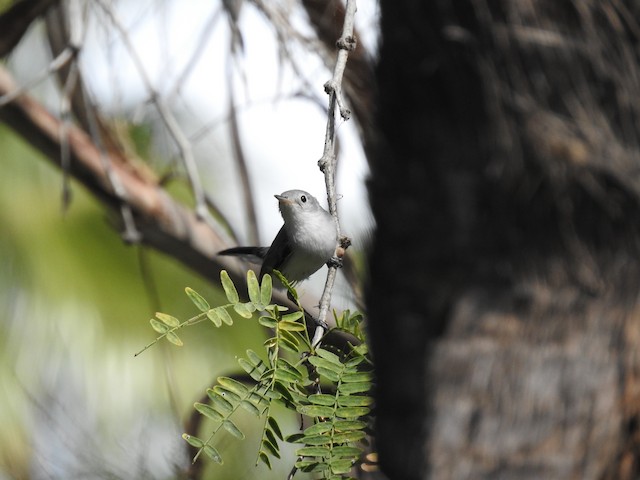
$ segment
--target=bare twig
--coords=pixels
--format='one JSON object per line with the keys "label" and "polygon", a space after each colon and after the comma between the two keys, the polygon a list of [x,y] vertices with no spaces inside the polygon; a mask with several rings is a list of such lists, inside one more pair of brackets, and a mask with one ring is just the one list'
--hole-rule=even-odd
{"label": "bare twig", "polygon": [[[329,108],[323,155],[318,164],[324,175],[329,207],[329,211],[334,218],[342,249],[346,248],[351,241],[342,237],[337,209],[337,199],[335,183],[335,171],[337,160],[335,153],[336,144],[335,119],[335,113],[336,105],[339,109],[341,117],[346,120],[350,117],[350,112],[343,103],[341,91],[341,83],[349,52],[355,48],[355,41],[353,34],[356,5],[355,0],[347,0],[342,36],[337,42],[338,52],[332,79],[325,84],[325,90],[329,95]],[[339,262],[333,260],[329,264],[327,278],[321,299],[317,325],[312,342],[312,346],[318,346],[325,332],[326,319],[330,305],[332,292]]]}
{"label": "bare twig", "polygon": [[70,99],[79,77],[79,73],[76,56],[72,62],[72,67],[66,79],[62,92],[60,106],[60,115],[62,120],[60,132],[61,155],[62,177],[62,206],[63,212],[66,212],[71,201],[71,191],[69,177],[69,170],[70,158],[67,137],[68,128],[71,122],[71,112]]}
{"label": "bare twig", "polygon": [[231,144],[233,156],[238,169],[247,218],[248,240],[250,244],[257,245],[261,244],[259,235],[257,217],[253,195],[253,191],[251,187],[248,168],[240,136],[240,128],[237,116],[237,109],[235,104],[233,80],[233,73],[232,62],[229,62],[230,70],[228,75],[229,101],[229,125],[231,133]]}
{"label": "bare twig", "polygon": [[[349,69],[345,71],[341,86],[345,97],[348,101],[354,118],[360,126],[359,132],[365,145],[371,141],[371,137],[376,138],[375,132],[371,134],[374,115],[373,109],[375,101],[377,83],[374,78],[374,67],[372,58],[376,55],[369,52],[360,39],[357,30],[354,26],[352,36],[358,39],[355,49],[349,53]],[[334,63],[335,39],[337,32],[337,25],[344,23],[345,10],[342,1],[310,0],[302,0],[302,4],[322,46],[319,50],[328,68]],[[330,56],[325,52],[332,52]]]}
{"label": "bare twig", "polygon": [[72,112],[79,123],[91,136],[100,153],[100,158],[111,188],[121,201],[120,209],[124,227],[123,239],[129,243],[135,243],[141,241],[141,235],[135,225],[133,212],[127,202],[126,191],[117,175],[111,167],[107,150],[119,150],[119,145],[100,117],[87,91],[78,65],[78,61],[86,34],[87,14],[86,5],[77,0],[61,5],[56,5],[48,11],[46,17],[47,35],[51,52],[59,58],[68,50],[73,54],[69,62],[60,63],[60,67],[50,71],[56,72],[63,89],[61,97],[61,118],[64,120],[60,131],[61,141],[61,160],[63,175],[63,209],[67,208],[70,201],[69,174],[70,155],[67,139],[67,131]]}
{"label": "bare twig", "polygon": [[[295,41],[303,48],[315,54],[324,50],[319,47],[319,43],[310,38],[305,37],[290,23],[291,12],[277,2],[265,2],[261,0],[253,0],[253,3],[273,27],[278,41],[280,62],[282,63],[286,60],[298,79],[301,83],[301,89],[306,92],[315,92],[312,82],[307,78],[304,67],[299,64],[293,49],[290,44]],[[310,98],[315,103],[321,104],[320,98]]]}
{"label": "bare twig", "polygon": [[214,31],[214,27],[218,20],[221,13],[221,10],[216,10],[205,24],[199,37],[197,45],[192,54],[168,95],[167,94],[168,103],[172,103],[173,99],[179,94],[182,87],[200,60],[202,54],[206,51],[205,47]]}
{"label": "bare twig", "polygon": [[0,108],[5,105],[12,102],[16,98],[47,79],[51,74],[70,62],[74,59],[77,52],[71,48],[66,48],[57,56],[49,64],[43,71],[32,79],[20,85],[16,85],[15,89],[1,96],[0,97]]}

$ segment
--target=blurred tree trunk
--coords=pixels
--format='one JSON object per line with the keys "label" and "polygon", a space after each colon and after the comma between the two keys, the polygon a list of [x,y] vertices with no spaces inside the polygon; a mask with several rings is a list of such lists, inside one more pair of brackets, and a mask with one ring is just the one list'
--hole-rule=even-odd
{"label": "blurred tree trunk", "polygon": [[638,66],[639,16],[637,3],[612,0],[589,2],[460,0],[456,1],[382,0],[382,54],[377,73],[379,90],[378,144],[370,146],[372,206],[378,226],[371,262],[371,285],[367,302],[378,375],[377,439],[382,467],[391,478],[588,478],[638,478],[640,445],[638,418],[640,403],[640,318],[637,301],[640,278],[640,155],[638,129],[640,74]]}

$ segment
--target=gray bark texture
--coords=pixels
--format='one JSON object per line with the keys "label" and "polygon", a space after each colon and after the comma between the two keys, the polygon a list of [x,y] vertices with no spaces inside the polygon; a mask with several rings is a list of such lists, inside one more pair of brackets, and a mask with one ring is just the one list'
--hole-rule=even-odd
{"label": "gray bark texture", "polygon": [[379,99],[376,117],[377,143],[367,146],[371,163],[370,198],[378,227],[370,260],[370,284],[367,301],[377,374],[377,443],[382,468],[391,479],[631,479],[640,477],[638,416],[640,409],[640,313],[637,303],[640,279],[640,155],[638,130],[640,89],[638,3],[620,0],[577,1],[475,0],[381,0],[382,46],[377,73]]}

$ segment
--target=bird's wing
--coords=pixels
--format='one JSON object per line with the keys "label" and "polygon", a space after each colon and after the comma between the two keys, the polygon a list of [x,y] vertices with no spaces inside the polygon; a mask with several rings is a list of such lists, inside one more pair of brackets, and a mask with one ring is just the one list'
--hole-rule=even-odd
{"label": "bird's wing", "polygon": [[282,270],[283,266],[292,254],[293,250],[287,233],[284,226],[283,226],[278,233],[271,246],[268,250],[265,255],[260,273],[260,280],[265,273],[269,273],[274,269]]}

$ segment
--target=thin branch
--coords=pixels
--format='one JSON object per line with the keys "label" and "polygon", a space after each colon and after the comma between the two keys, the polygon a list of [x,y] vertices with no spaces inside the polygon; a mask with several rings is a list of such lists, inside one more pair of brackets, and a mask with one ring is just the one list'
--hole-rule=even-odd
{"label": "thin branch", "polygon": [[50,75],[58,70],[74,59],[77,53],[74,49],[67,47],[49,63],[49,65],[41,72],[32,79],[20,85],[16,85],[15,89],[1,96],[0,97],[0,108],[9,103],[22,94],[28,91],[48,78]]}
{"label": "thin branch", "polygon": [[307,92],[314,92],[315,90],[313,85],[306,75],[305,67],[299,64],[293,49],[289,44],[295,41],[304,49],[309,52],[313,52],[314,55],[321,51],[321,44],[305,37],[289,22],[293,13],[276,2],[265,2],[261,0],[253,0],[253,3],[256,7],[264,16],[267,21],[274,29],[278,41],[279,51],[279,57],[281,65],[286,60],[296,76],[301,83],[301,90]]}
{"label": "thin branch", "polygon": [[240,131],[236,107],[234,103],[234,98],[233,79],[229,78],[229,113],[231,137],[231,144],[233,157],[237,166],[240,179],[247,217],[248,240],[250,244],[257,245],[261,244],[259,236],[257,217],[253,195],[253,190],[250,183],[249,172],[240,136]]}
{"label": "thin branch", "polygon": [[[355,118],[360,127],[359,132],[365,145],[376,137],[373,127],[374,109],[377,85],[374,73],[374,67],[372,59],[375,55],[369,52],[359,39],[358,30],[354,28],[352,37],[358,38],[358,42],[354,50],[349,53],[349,68],[345,73],[341,85]],[[335,39],[337,32],[337,26],[344,22],[345,9],[341,0],[302,0],[302,4],[322,46],[318,51],[323,52],[320,56],[329,69],[334,61]],[[326,52],[332,52],[330,57]]]}
{"label": "thin branch", "polygon": [[74,89],[79,78],[79,71],[76,57],[72,62],[71,69],[63,87],[60,104],[60,114],[62,121],[60,132],[62,179],[62,206],[63,212],[66,212],[71,202],[71,191],[69,181],[69,170],[70,158],[67,137],[67,133],[71,120],[71,96]]}
{"label": "thin branch", "polygon": [[[342,238],[337,208],[337,199],[335,183],[335,174],[337,159],[335,152],[336,146],[335,117],[335,110],[337,106],[343,119],[348,120],[350,112],[346,107],[342,99],[341,89],[342,79],[349,53],[355,48],[355,41],[353,34],[356,5],[355,0],[347,0],[342,34],[337,43],[338,53],[332,79],[325,84],[325,90],[329,95],[329,108],[323,156],[317,163],[324,174],[330,213],[334,219],[340,243],[339,259],[351,242],[347,238]],[[326,283],[321,298],[318,319],[318,325],[314,334],[312,345],[317,346],[320,342],[325,332],[326,319],[330,305],[332,292],[339,262],[333,260],[329,265]]]}
{"label": "thin branch", "polygon": [[66,209],[70,200],[70,191],[68,179],[68,168],[70,161],[66,136],[67,126],[71,111],[82,127],[89,133],[101,154],[100,158],[112,189],[121,200],[120,210],[124,225],[123,239],[131,244],[141,241],[141,235],[135,225],[133,214],[127,202],[126,191],[122,186],[119,178],[111,168],[106,150],[120,151],[119,144],[100,117],[88,93],[78,65],[78,61],[87,31],[87,7],[78,0],[71,0],[65,5],[57,5],[48,11],[46,17],[47,36],[52,53],[59,56],[69,49],[74,55],[70,62],[64,63],[55,71],[63,88],[61,96],[61,117],[65,120],[60,131],[63,178],[63,209]]}
{"label": "thin branch", "polygon": [[221,10],[216,10],[205,24],[200,34],[197,46],[188,60],[179,76],[167,97],[167,101],[171,104],[175,98],[180,92],[187,79],[191,74],[199,62],[202,55],[204,54],[206,45],[214,31],[214,27],[217,22],[219,17],[221,14]]}

